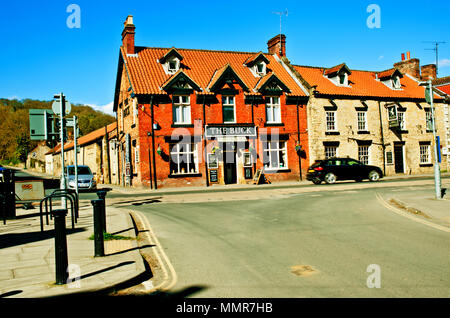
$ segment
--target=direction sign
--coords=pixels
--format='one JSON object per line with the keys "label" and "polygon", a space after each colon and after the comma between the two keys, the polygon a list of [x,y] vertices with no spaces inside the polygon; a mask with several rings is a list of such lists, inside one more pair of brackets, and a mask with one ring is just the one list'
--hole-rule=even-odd
{"label": "direction sign", "polygon": [[[60,100],[57,100],[52,103],[52,109],[55,115],[60,115],[61,105],[61,104]],[[66,100],[65,103],[65,114],[63,115],[68,115],[71,111],[71,106],[70,102]]]}

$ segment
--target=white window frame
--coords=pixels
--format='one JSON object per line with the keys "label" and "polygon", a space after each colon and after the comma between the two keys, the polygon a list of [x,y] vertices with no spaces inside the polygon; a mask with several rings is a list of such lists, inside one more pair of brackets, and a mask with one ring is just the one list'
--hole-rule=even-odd
{"label": "white window frame", "polygon": [[[234,95],[223,95],[222,98],[222,111],[223,123],[236,123],[236,108],[235,104],[236,98]],[[225,121],[225,119],[223,113],[224,107],[230,107],[232,106],[233,108],[233,114],[234,120],[232,121]],[[230,98],[234,99],[232,103],[229,102],[230,100]]]}
{"label": "white window frame", "polygon": [[431,164],[431,144],[419,144],[419,163],[422,164]]}
{"label": "white window frame", "polygon": [[[264,158],[268,158],[268,162],[264,162],[264,170],[285,170],[289,169],[288,166],[287,141],[267,141],[265,142],[264,143]],[[275,152],[279,157],[280,153],[284,158],[284,160],[285,166],[281,167],[279,158],[278,156],[277,162],[278,160],[278,165],[277,167],[273,165],[274,160],[272,160],[272,156]],[[274,143],[277,147],[273,148],[272,147]],[[282,147],[280,147],[280,143],[284,143]]]}
{"label": "white window frame", "polygon": [[[266,65],[265,63],[261,61],[262,62],[257,62],[254,67],[255,73],[261,76],[264,76],[266,73]],[[263,67],[262,68],[262,69],[260,72],[258,69],[259,66]]]}
{"label": "white window frame", "polygon": [[370,145],[358,145],[358,160],[362,163],[366,165],[369,165],[370,163]]}
{"label": "white window frame", "polygon": [[[180,60],[177,58],[172,58],[168,60],[167,59],[166,65],[166,69],[168,74],[174,74],[179,70],[180,66]],[[171,63],[175,63],[175,68],[171,68],[170,65]]]}
{"label": "white window frame", "polygon": [[400,78],[399,76],[394,76],[391,80],[391,84],[393,89],[401,89],[401,85]]}
{"label": "white window frame", "polygon": [[[337,112],[335,111],[327,111],[325,112],[326,122],[325,120],[326,126],[326,131],[329,132],[335,132],[338,130],[337,127]],[[332,126],[334,127],[331,127]]]}
{"label": "white window frame", "polygon": [[324,146],[324,153],[325,159],[334,158],[332,157],[337,157],[338,150],[338,146],[331,146],[328,145]]}
{"label": "white window frame", "polygon": [[[190,96],[188,95],[174,95],[173,98],[173,122],[175,125],[180,124],[191,124],[191,113]],[[187,97],[187,101],[183,103],[183,97]],[[187,118],[185,118],[185,114],[188,114]],[[188,111],[184,111],[187,107]],[[182,118],[177,118],[179,116]]]}
{"label": "white window frame", "polygon": [[[266,104],[265,108],[266,112],[266,122],[269,123],[282,123],[281,112],[281,106],[280,97],[278,96],[270,96],[266,97]],[[275,115],[277,113],[279,118],[279,122],[275,120],[276,116]],[[269,120],[269,113],[271,114],[272,120]],[[273,102],[276,98],[278,102]]]}
{"label": "white window frame", "polygon": [[358,131],[368,131],[367,114],[367,112],[365,111],[358,111],[357,114],[357,125]]}
{"label": "white window frame", "polygon": [[[177,171],[173,172],[171,169],[170,174],[172,175],[195,174],[200,172],[198,167],[199,163],[198,160],[197,143],[179,143],[173,144],[170,145],[170,158],[171,162],[177,165]],[[191,164],[190,159],[192,153],[194,161],[194,165],[195,171],[188,171],[182,172],[181,164],[186,157],[186,163],[187,165]],[[173,160],[174,156],[178,159],[176,162]],[[169,168],[172,169],[172,167]]]}
{"label": "white window frame", "polygon": [[[337,76],[337,82],[339,86],[348,86],[348,75],[345,71],[344,73],[339,73]],[[341,78],[342,74],[344,77],[344,83],[341,83]]]}

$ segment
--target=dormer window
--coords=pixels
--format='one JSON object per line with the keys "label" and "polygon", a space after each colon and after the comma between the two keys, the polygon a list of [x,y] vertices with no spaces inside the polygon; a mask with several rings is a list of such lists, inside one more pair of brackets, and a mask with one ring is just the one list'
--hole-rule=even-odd
{"label": "dormer window", "polygon": [[400,89],[401,87],[400,79],[399,76],[394,76],[392,79],[392,87],[395,89]]}
{"label": "dormer window", "polygon": [[339,79],[339,84],[342,85],[348,85],[348,78],[346,73],[342,73],[338,75]]}
{"label": "dormer window", "polygon": [[261,62],[256,63],[255,68],[256,73],[261,76],[264,76],[266,73],[266,65],[265,63],[261,61]]}
{"label": "dormer window", "polygon": [[180,62],[178,59],[175,58],[170,60],[167,63],[167,68],[169,73],[173,74],[177,72],[179,68]]}
{"label": "dormer window", "polygon": [[389,88],[395,90],[400,90],[401,88],[401,82],[400,80],[403,76],[400,71],[396,70],[398,69],[392,68],[394,69],[387,70],[376,74],[376,78]]}
{"label": "dormer window", "polygon": [[162,65],[166,74],[173,75],[171,74],[177,73],[180,68],[183,57],[175,48],[171,48],[161,59],[160,57],[159,61]]}
{"label": "dormer window", "polygon": [[258,77],[262,77],[266,75],[267,73],[267,65],[270,61],[266,58],[262,52],[260,52],[255,55],[249,58],[244,64],[246,66],[250,69],[254,76]]}
{"label": "dormer window", "polygon": [[335,84],[335,85],[340,86],[344,86],[348,87],[349,85],[348,77],[351,73],[351,72],[345,63],[333,67],[325,70],[323,75]]}

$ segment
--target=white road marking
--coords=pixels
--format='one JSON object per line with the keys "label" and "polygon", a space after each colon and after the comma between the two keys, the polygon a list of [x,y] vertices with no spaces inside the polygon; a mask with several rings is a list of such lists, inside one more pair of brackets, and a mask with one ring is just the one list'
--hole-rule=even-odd
{"label": "white road marking", "polygon": [[379,193],[376,193],[376,197],[379,202],[388,209],[398,214],[416,222],[419,223],[429,226],[435,229],[450,233],[450,228],[433,223],[413,216],[399,209],[392,206],[383,199]]}

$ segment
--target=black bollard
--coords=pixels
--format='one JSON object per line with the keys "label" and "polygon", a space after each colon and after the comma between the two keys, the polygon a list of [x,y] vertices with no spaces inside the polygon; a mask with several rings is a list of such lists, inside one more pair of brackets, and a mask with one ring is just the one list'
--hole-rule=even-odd
{"label": "black bollard", "polygon": [[100,257],[105,255],[104,250],[103,227],[103,200],[99,199],[91,200],[93,206],[94,226],[94,257]]}
{"label": "black bollard", "polygon": [[103,202],[103,208],[102,221],[103,231],[106,232],[106,203],[105,199],[107,192],[103,190],[98,190],[97,193],[98,198],[102,200]]}
{"label": "black bollard", "polygon": [[56,284],[59,285],[63,285],[67,283],[68,277],[68,271],[67,273],[68,263],[67,243],[66,234],[66,220],[67,210],[61,209],[57,210],[53,210],[52,214],[54,218],[55,238],[55,250]]}

